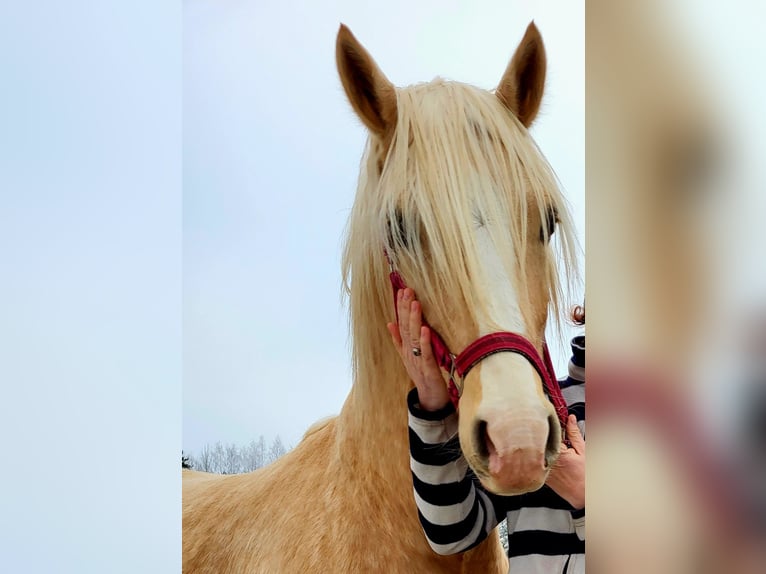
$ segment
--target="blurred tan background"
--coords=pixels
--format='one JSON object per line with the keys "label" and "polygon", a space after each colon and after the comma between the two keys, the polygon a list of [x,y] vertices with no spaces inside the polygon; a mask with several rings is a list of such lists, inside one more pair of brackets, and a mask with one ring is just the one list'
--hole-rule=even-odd
{"label": "blurred tan background", "polygon": [[766,345],[766,258],[764,254],[764,152],[766,81],[762,59],[766,47],[755,4],[743,2],[619,2],[592,0],[586,1],[586,289],[588,313],[588,567],[591,572],[763,572],[764,468],[764,352]]}

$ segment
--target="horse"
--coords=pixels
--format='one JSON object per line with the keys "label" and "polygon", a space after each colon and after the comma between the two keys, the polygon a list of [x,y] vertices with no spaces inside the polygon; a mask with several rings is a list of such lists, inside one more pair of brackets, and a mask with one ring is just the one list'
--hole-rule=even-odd
{"label": "horse", "polygon": [[[248,474],[214,477],[184,470],[183,489],[183,568],[186,573],[237,572],[272,574],[303,572],[355,573],[506,573],[509,565],[496,532],[468,552],[450,556],[437,555],[429,546],[419,524],[410,471],[406,394],[413,387],[385,327],[394,314],[390,273],[393,268],[417,293],[426,317],[450,349],[460,350],[485,333],[504,331],[520,334],[542,354],[548,314],[558,314],[566,287],[561,268],[569,279],[575,267],[571,217],[553,171],[528,131],[539,110],[545,81],[546,59],[542,37],[531,22],[494,92],[443,79],[402,88],[395,87],[347,27],[341,24],[335,45],[339,77],[352,107],[369,132],[345,242],[342,265],[352,335],[353,385],[339,415],[312,426],[294,449],[269,466]],[[460,446],[473,472],[490,491],[514,495],[540,488],[559,450],[561,429],[538,373],[524,356],[506,352],[489,355],[463,378],[459,410]]]}

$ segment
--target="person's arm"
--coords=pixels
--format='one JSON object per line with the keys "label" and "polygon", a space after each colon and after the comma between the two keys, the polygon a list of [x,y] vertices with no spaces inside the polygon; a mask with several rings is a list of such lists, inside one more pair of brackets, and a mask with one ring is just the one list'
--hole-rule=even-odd
{"label": "person's arm", "polygon": [[483,541],[498,523],[497,511],[491,499],[479,485],[461,453],[457,432],[457,416],[450,402],[438,411],[425,411],[419,406],[417,389],[413,389],[408,396],[411,466],[415,499],[421,524],[430,546],[438,554],[445,555],[458,553],[469,549]]}
{"label": "person's arm", "polygon": [[585,509],[583,509],[572,511],[574,525],[576,534],[580,540],[585,541]]}
{"label": "person's arm", "polygon": [[411,289],[404,289],[397,294],[398,324],[389,324],[388,329],[410,377],[417,387],[408,394],[409,424],[409,437],[414,494],[420,521],[429,544],[436,553],[445,555],[462,552],[481,542],[498,523],[497,513],[490,499],[475,479],[462,454],[457,435],[457,415],[450,401],[448,392],[432,350],[429,329],[422,325],[420,307]]}

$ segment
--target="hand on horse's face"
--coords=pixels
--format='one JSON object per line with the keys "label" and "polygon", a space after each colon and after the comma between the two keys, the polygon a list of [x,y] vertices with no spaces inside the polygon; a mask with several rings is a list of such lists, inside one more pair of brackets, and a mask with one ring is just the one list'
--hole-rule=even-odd
{"label": "hand on horse's face", "polygon": [[585,442],[581,434],[574,415],[569,415],[567,422],[567,433],[573,448],[569,448],[562,444],[560,455],[550,472],[546,481],[547,485],[576,509],[581,509],[585,507]]}
{"label": "hand on horse's face", "polygon": [[401,357],[408,374],[417,387],[420,406],[424,411],[435,411],[445,407],[449,401],[449,394],[440,369],[435,359],[431,343],[431,333],[428,327],[422,325],[421,308],[411,288],[397,291],[398,325],[394,323],[388,323],[387,327],[392,337],[393,342]]}

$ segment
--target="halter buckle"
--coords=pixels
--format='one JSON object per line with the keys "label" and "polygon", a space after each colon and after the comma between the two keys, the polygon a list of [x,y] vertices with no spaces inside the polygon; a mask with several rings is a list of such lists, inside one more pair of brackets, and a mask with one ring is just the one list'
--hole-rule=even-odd
{"label": "halter buckle", "polygon": [[462,394],[462,384],[458,385],[458,383],[455,377],[456,367],[456,355],[452,353],[449,354],[450,361],[449,380],[453,383],[460,394]]}

